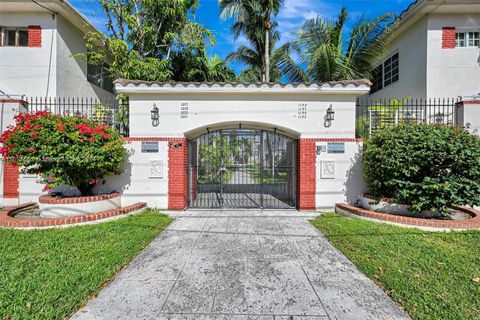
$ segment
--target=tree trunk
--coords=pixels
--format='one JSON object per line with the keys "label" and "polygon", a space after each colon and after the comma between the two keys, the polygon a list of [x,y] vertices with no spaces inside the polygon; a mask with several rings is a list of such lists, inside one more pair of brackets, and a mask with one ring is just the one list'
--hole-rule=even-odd
{"label": "tree trunk", "polygon": [[270,27],[269,26],[270,22],[267,22],[267,25],[265,37],[265,82],[270,82],[270,58],[269,51],[270,47],[269,42],[270,39],[269,38]]}

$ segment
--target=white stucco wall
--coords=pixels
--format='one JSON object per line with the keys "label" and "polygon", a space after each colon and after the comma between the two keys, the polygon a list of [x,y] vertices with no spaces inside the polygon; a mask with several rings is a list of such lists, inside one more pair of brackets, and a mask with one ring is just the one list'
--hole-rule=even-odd
{"label": "white stucco wall", "polygon": [[57,20],[52,19],[52,15],[38,12],[32,13],[27,12],[23,13],[0,12],[0,25],[5,26],[27,27],[30,25],[37,25],[41,26],[42,32],[42,47],[0,47],[0,90],[10,94],[21,94],[29,96],[56,96],[57,63],[56,54],[57,50],[56,31]]}
{"label": "white stucco wall", "polygon": [[[329,210],[334,209],[334,204],[343,202],[354,203],[366,190],[366,185],[363,179],[363,174],[361,156],[363,146],[363,142],[345,142],[345,154],[332,154],[324,152],[317,154],[316,161],[316,191],[315,200],[317,209],[324,210]],[[327,161],[334,161],[334,178],[322,174],[322,162]],[[317,146],[327,145],[327,142],[316,142]]]}
{"label": "white stucco wall", "polygon": [[87,81],[87,65],[86,61],[79,57],[72,56],[78,53],[87,53],[84,37],[84,33],[79,30],[62,16],[57,16],[57,28],[58,32],[57,41],[57,64],[58,68],[57,89],[57,96],[62,97],[68,97],[72,96],[83,97],[95,97],[99,98],[108,97],[113,97],[113,94]]}
{"label": "white stucco wall", "polygon": [[370,95],[363,96],[364,98],[379,99],[389,98],[398,99],[402,99],[406,97],[410,97],[421,98],[426,96],[427,76],[426,66],[427,50],[427,26],[428,20],[426,17],[421,19],[391,41],[387,48],[385,56],[379,61],[379,64],[389,57],[397,52],[399,53],[399,81],[396,82]]}
{"label": "white stucco wall", "polygon": [[[168,142],[164,141],[159,141],[159,153],[141,153],[141,141],[131,141],[126,144],[127,154],[127,158],[123,165],[123,175],[106,178],[106,185],[98,185],[97,191],[109,191],[114,190],[122,193],[122,206],[126,206],[138,202],[147,202],[148,207],[164,209],[168,207]],[[153,177],[151,173],[150,161],[162,161],[163,174],[162,177]]]}
{"label": "white stucco wall", "polygon": [[[365,190],[359,160],[362,142],[351,142],[355,135],[355,102],[358,94],[335,93],[321,94],[317,92],[285,93],[233,92],[197,93],[193,90],[188,92],[152,94],[130,94],[130,137],[194,138],[207,132],[207,128],[211,131],[223,128],[238,128],[240,124],[244,129],[273,129],[296,138],[335,138],[345,142],[345,154],[322,154],[317,157],[315,202],[318,209],[333,209],[336,202],[353,201]],[[168,146],[166,142],[162,147],[158,155],[164,160],[165,179],[156,180],[148,179],[148,162],[152,157],[158,158],[156,154],[140,153],[141,142],[132,142],[136,154],[130,157],[132,168],[132,181],[124,193],[122,204],[138,201],[148,201],[149,206],[167,208],[168,180]],[[335,176],[331,179],[321,179],[320,164],[324,159],[335,160]],[[329,128],[324,125],[324,118],[327,109],[331,104],[335,113],[335,119]],[[154,103],[159,109],[160,123],[156,127],[152,125],[151,113]],[[299,117],[299,108],[306,111],[306,117]]]}
{"label": "white stucco wall", "polygon": [[433,14],[428,17],[428,45],[427,68],[427,97],[449,97],[454,98],[460,96],[476,95],[480,93],[480,48],[466,48],[442,49],[442,27],[455,27],[457,31],[480,31],[480,13],[474,14]]}
{"label": "white stucco wall", "polygon": [[[355,138],[355,95],[326,95],[306,94],[302,95],[288,94],[258,94],[252,93],[244,94],[202,93],[198,94],[184,93],[183,94],[141,95],[130,95],[130,136],[135,137],[194,137],[206,132],[207,127],[211,130],[215,130],[218,126],[237,127],[241,122],[244,128],[255,124],[261,127],[281,130],[285,129],[287,134],[296,137],[308,138],[315,137],[330,137]],[[330,127],[324,127],[324,118],[326,111],[331,104],[335,112],[335,119]],[[150,113],[155,103],[160,110],[160,124],[156,127],[152,126]],[[299,118],[298,111],[306,105],[306,118]],[[188,107],[188,115],[181,113],[183,107]]]}

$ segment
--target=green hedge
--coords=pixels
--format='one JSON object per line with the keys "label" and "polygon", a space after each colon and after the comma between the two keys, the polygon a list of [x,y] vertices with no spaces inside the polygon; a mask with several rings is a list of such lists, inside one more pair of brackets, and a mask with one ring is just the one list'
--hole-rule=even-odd
{"label": "green hedge", "polygon": [[381,130],[365,142],[365,148],[363,158],[364,176],[368,186],[368,192],[374,196],[392,198],[401,203],[410,204],[412,212],[433,211],[444,213],[448,207],[454,205],[480,205],[480,138],[462,129],[444,126],[418,125],[407,124]]}

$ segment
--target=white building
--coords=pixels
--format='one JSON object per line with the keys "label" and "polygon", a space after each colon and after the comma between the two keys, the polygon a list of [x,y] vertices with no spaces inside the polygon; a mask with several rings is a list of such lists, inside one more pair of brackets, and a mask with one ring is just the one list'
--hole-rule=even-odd
{"label": "white building", "polygon": [[472,96],[480,93],[480,0],[418,0],[413,3],[401,14],[395,27],[393,36],[387,47],[387,53],[374,71],[373,84],[370,95],[371,99],[389,98],[402,99],[406,97],[423,98],[454,98],[460,96]]}
{"label": "white building", "polygon": [[100,73],[97,67],[88,66],[83,59],[72,56],[77,53],[86,53],[85,34],[90,31],[97,31],[91,23],[71,5],[67,1],[59,0],[38,0],[34,2],[27,0],[0,0],[0,94],[19,95],[24,95],[32,97],[68,97],[72,96],[98,98],[111,97],[113,88],[111,81]]}

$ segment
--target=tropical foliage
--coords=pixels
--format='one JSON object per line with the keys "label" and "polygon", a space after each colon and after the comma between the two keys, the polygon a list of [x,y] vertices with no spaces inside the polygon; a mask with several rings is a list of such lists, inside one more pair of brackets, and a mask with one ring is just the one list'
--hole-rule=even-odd
{"label": "tropical foliage", "polygon": [[[112,78],[121,78],[166,81],[171,80],[190,81],[189,72],[181,71],[198,68],[199,64],[198,58],[202,59],[205,54],[205,48],[215,43],[215,39],[210,31],[194,21],[195,10],[198,6],[198,0],[99,0],[107,18],[107,37],[97,32],[90,32],[87,36],[87,42],[88,54],[77,54],[92,64],[102,66]],[[230,78],[232,72],[225,64],[223,78]],[[203,73],[197,73],[194,79],[208,80],[201,78]]]}
{"label": "tropical foliage", "polygon": [[445,213],[449,206],[461,205],[480,206],[480,138],[471,134],[466,130],[454,127],[411,124],[405,124],[394,127],[382,129],[365,142],[365,148],[363,156],[363,164],[365,180],[368,185],[368,192],[374,196],[392,198],[398,202],[410,205],[413,212],[434,211]]}
{"label": "tropical foliage", "polygon": [[98,124],[80,116],[63,116],[41,111],[34,114],[19,114],[15,117],[16,125],[11,127],[1,135],[0,141],[3,145],[0,151],[6,162],[20,166],[23,173],[37,175],[41,177],[39,182],[45,185],[44,190],[48,191],[60,185],[76,186],[82,195],[89,195],[95,185],[99,183],[105,176],[118,174],[125,155],[122,138],[117,131],[106,125]]}
{"label": "tropical foliage", "polygon": [[389,36],[389,26],[393,18],[391,14],[385,14],[370,21],[362,18],[355,23],[347,36],[345,35],[346,23],[349,18],[346,8],[342,8],[338,18],[333,21],[323,19],[319,17],[306,21],[302,27],[297,33],[297,38],[294,45],[299,53],[301,65],[305,66],[306,77],[310,80],[319,82],[337,80],[369,78],[375,63],[382,55]]}
{"label": "tropical foliage", "polygon": [[232,31],[236,40],[240,35],[244,35],[249,41],[249,46],[239,46],[236,51],[227,56],[227,60],[241,62],[246,65],[246,69],[240,74],[239,79],[246,81],[277,81],[285,75],[294,77],[299,73],[299,68],[290,56],[291,45],[285,44],[277,48],[275,46],[278,42],[281,36],[277,30],[278,24],[274,19],[279,12],[284,3],[284,0],[246,0],[242,1],[230,0],[219,0],[219,6],[222,11],[221,15],[222,19],[233,18]]}

